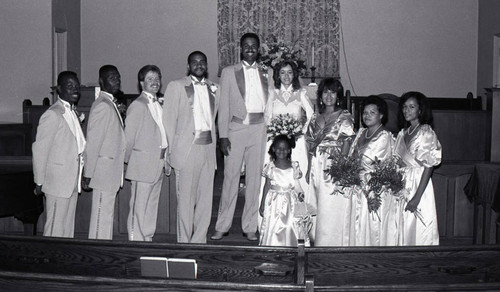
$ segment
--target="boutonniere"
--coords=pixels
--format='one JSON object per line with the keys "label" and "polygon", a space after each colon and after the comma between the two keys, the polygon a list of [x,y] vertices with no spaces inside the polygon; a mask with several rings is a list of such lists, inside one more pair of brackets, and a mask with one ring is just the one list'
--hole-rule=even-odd
{"label": "boutonniere", "polygon": [[85,114],[84,113],[80,113],[80,116],[79,114],[78,118],[81,124],[82,123],[85,121]]}
{"label": "boutonniere", "polygon": [[85,119],[85,113],[81,112],[83,113],[79,113],[76,109],[75,107],[74,111],[80,123],[83,124],[83,123]]}
{"label": "boutonniere", "polygon": [[261,62],[259,62],[258,65],[258,69],[261,73],[262,74],[266,77],[268,77],[269,68],[270,67],[265,64]]}
{"label": "boutonniere", "polygon": [[212,94],[215,94],[218,89],[218,86],[216,84],[212,83],[213,84],[207,84],[207,85],[209,89]]}

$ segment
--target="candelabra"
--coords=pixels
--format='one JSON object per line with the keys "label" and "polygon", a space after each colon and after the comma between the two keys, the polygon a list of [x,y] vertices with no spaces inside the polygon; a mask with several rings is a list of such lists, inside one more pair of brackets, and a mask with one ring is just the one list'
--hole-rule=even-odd
{"label": "candelabra", "polygon": [[317,67],[314,66],[310,67],[311,71],[311,83],[315,83],[315,72],[316,68]]}

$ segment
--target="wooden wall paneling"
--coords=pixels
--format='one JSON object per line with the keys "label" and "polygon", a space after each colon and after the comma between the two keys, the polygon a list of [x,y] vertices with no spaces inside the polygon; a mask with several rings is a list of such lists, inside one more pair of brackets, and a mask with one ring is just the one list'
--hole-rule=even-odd
{"label": "wooden wall paneling", "polygon": [[489,145],[491,140],[490,127],[491,126],[489,121],[491,113],[486,111],[448,111],[438,110],[433,112],[434,122],[434,129],[441,143],[443,150],[442,157],[444,161],[487,161],[489,157]]}
{"label": "wooden wall paneling", "polygon": [[[464,187],[467,183],[470,177],[472,172],[462,174],[456,177],[455,181],[455,203],[453,207],[455,222],[453,229],[453,233],[454,237],[461,237],[472,238],[473,230],[473,224],[474,204],[469,201],[464,191]],[[463,220],[464,217],[467,220]]]}
{"label": "wooden wall paneling", "polygon": [[90,218],[92,202],[92,192],[81,191],[83,192],[78,196],[78,200],[76,209],[75,226],[75,237],[82,238],[88,238],[89,227],[90,223]]}
{"label": "wooden wall paneling", "polygon": [[[173,173],[170,177],[164,177],[162,187],[158,209],[157,227],[156,232],[158,234],[171,234],[176,232],[175,224],[176,213],[175,204],[175,177]],[[114,224],[119,226],[117,231],[115,228],[116,235],[127,236],[127,221],[129,210],[129,205],[131,192],[131,182],[126,180],[123,187],[120,191],[117,198],[118,210],[118,214],[114,217],[119,221]]]}
{"label": "wooden wall paneling", "polygon": [[447,218],[448,220],[447,212],[447,208],[449,197],[449,177],[442,173],[435,172],[432,177],[432,182],[434,190],[437,216],[439,233],[440,237],[444,237],[449,238],[448,225]]}
{"label": "wooden wall paneling", "polygon": [[435,193],[436,207],[438,219],[438,225],[440,236],[445,238],[454,240],[459,238],[467,240],[472,237],[473,220],[473,204],[468,201],[463,189],[474,169],[474,163],[444,163],[435,169],[432,178]]}
{"label": "wooden wall paneling", "polygon": [[23,124],[30,124],[32,127],[32,143],[36,139],[36,135],[39,122],[41,115],[50,107],[49,102],[50,102],[48,98],[44,98],[44,105],[32,105],[31,100],[27,99],[23,101]]}
{"label": "wooden wall paneling", "polygon": [[114,216],[118,218],[118,234],[114,234],[115,236],[119,234],[123,235],[127,235],[127,221],[129,210],[130,193],[131,187],[131,182],[127,180],[124,180],[123,186],[120,190],[117,196],[118,213]]}
{"label": "wooden wall paneling", "polygon": [[32,156],[32,126],[29,124],[12,124],[0,124],[0,156]]}

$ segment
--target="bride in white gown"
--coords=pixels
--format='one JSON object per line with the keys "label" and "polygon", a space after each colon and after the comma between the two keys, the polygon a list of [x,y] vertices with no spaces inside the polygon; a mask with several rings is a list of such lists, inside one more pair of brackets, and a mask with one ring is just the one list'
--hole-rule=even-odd
{"label": "bride in white gown", "polygon": [[[307,129],[308,123],[314,112],[312,104],[310,100],[306,95],[306,89],[301,87],[299,79],[299,72],[297,66],[293,60],[287,60],[280,63],[275,66],[273,76],[275,88],[271,92],[266,111],[266,120],[268,124],[277,116],[281,114],[288,114],[303,122],[303,134]],[[298,161],[301,169],[307,169],[308,165],[307,150],[304,135],[301,135],[296,141],[296,146],[292,153],[292,161]],[[314,214],[316,207],[315,198],[308,197],[308,186],[304,175],[299,181],[305,196],[305,200],[308,205],[308,211]],[[264,162],[265,166],[269,163],[270,159],[267,154]],[[268,149],[272,142],[269,138],[267,142],[266,149]]]}

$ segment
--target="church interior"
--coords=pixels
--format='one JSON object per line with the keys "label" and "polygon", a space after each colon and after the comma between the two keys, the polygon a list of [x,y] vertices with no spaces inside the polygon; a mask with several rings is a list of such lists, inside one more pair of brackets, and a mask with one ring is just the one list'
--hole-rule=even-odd
{"label": "church interior", "polygon": [[[2,0],[0,4],[0,36],[2,40],[0,78],[0,219],[0,253],[5,260],[0,263],[0,291],[22,291],[38,287],[44,291],[78,290],[179,291],[496,291],[500,288],[500,169],[500,53],[500,0],[336,0],[340,8],[338,23],[338,72],[318,72],[315,77],[309,73],[301,80],[314,92],[314,82],[333,75],[341,79],[348,98],[347,108],[355,118],[355,127],[360,128],[359,101],[372,94],[384,96],[392,110],[396,111],[399,97],[407,91],[420,91],[429,98],[434,114],[434,129],[442,144],[443,154],[441,165],[435,168],[432,177],[435,193],[440,246],[388,247],[308,247],[301,243],[296,247],[263,247],[242,237],[239,229],[243,204],[244,183],[241,185],[233,227],[222,241],[208,240],[206,245],[176,243],[176,188],[174,175],[164,179],[160,198],[156,232],[153,242],[127,242],[127,215],[129,210],[130,182],[126,180],[118,195],[115,210],[113,241],[87,240],[92,194],[84,191],[78,197],[74,239],[42,238],[45,215],[42,198],[33,196],[32,146],[40,116],[56,98],[53,88],[57,75],[62,69],[77,72],[82,87],[79,108],[88,113],[98,85],[98,69],[105,64],[112,64],[119,68],[125,104],[139,95],[136,73],[144,64],[156,64],[162,71],[162,92],[170,81],[186,75],[186,58],[190,51],[201,50],[207,55],[209,79],[219,82],[220,63],[218,19],[224,0]],[[196,280],[141,277],[140,256],[195,259],[198,265]],[[210,234],[214,231],[223,178],[223,155],[218,151]],[[322,6],[323,0],[296,1]]]}

